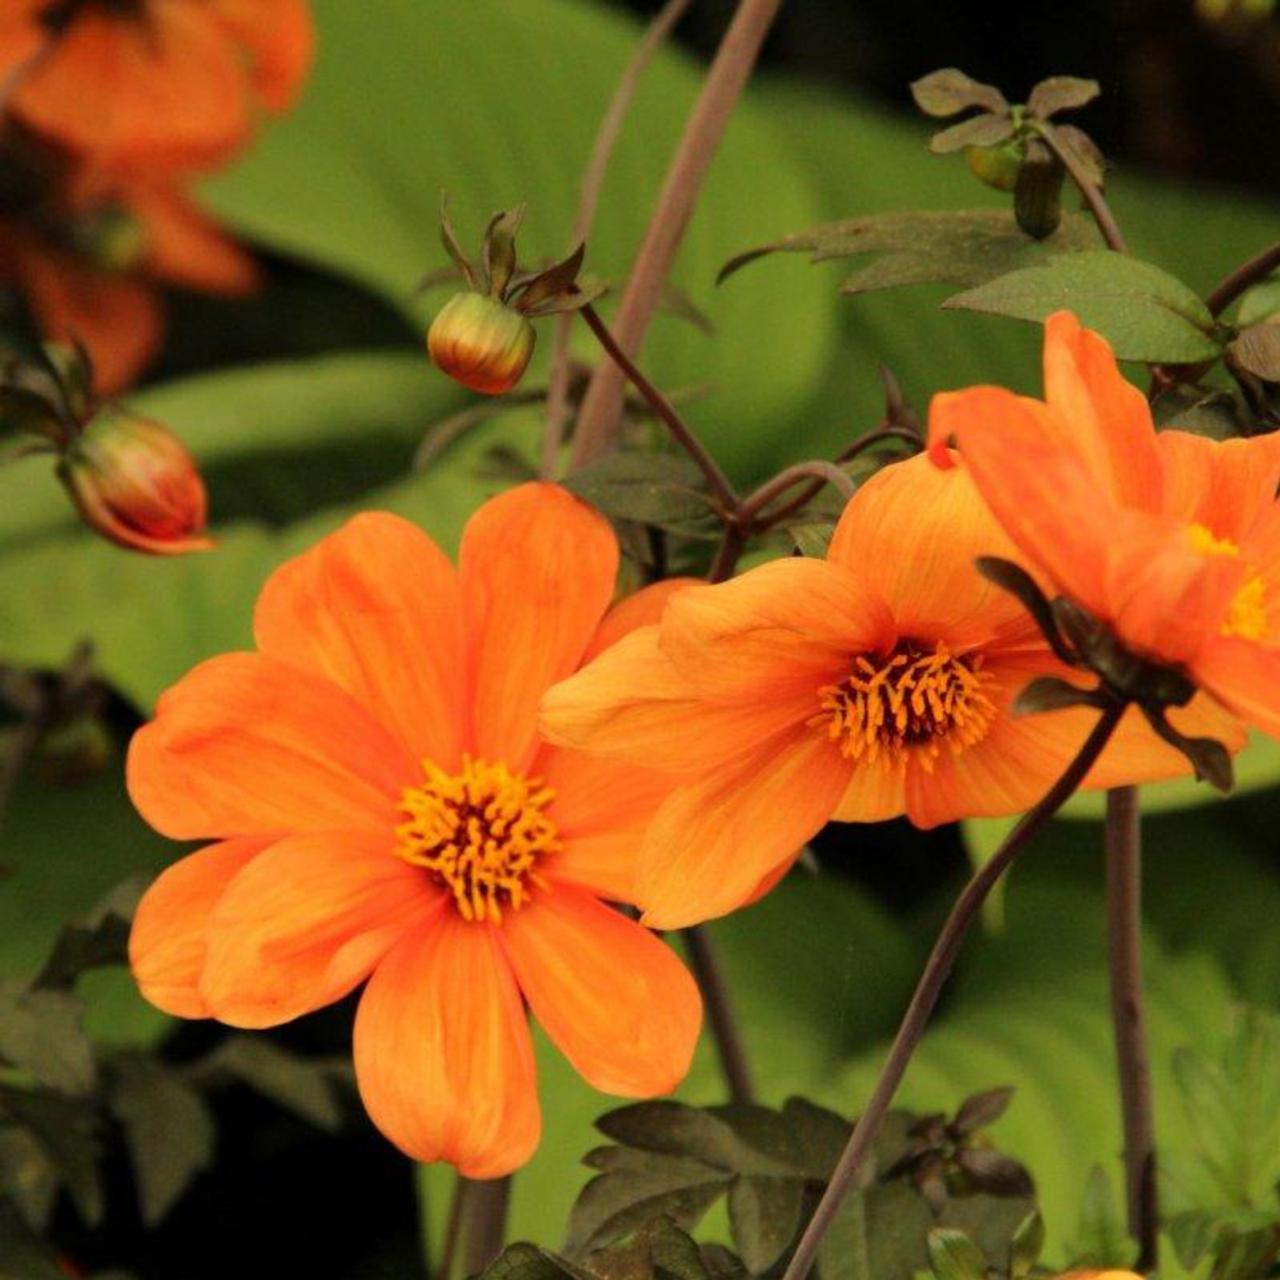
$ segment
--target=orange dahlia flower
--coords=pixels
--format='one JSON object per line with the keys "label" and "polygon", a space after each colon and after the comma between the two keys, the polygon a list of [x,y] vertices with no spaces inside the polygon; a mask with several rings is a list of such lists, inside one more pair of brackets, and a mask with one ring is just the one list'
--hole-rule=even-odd
{"label": "orange dahlia flower", "polygon": [[192,167],[214,164],[248,139],[256,109],[283,110],[292,103],[310,64],[314,37],[306,0],[5,0],[0,18],[0,76],[13,83],[7,105],[13,116],[30,128],[96,162]]}
{"label": "orange dahlia flower", "polygon": [[160,286],[167,283],[218,294],[239,295],[254,289],[258,274],[250,256],[201,212],[177,186],[154,180],[134,180],[44,192],[24,211],[0,218],[0,281],[20,290],[42,335],[55,340],[79,339],[93,356],[96,390],[110,395],[132,384],[159,350],[166,326]]}
{"label": "orange dahlia flower", "polygon": [[[1146,400],[1119,372],[1110,346],[1065,311],[1047,321],[1044,353],[1045,403],[995,387],[976,387],[935,397],[930,412],[930,435],[935,444],[954,438],[967,469],[992,512],[1024,556],[1063,594],[1094,615],[1132,654],[1178,670],[1235,716],[1273,735],[1280,735],[1280,508],[1275,501],[1280,475],[1280,434],[1217,442],[1176,430],[1155,431]],[[952,455],[943,448],[937,459],[949,466]]]}
{"label": "orange dahlia flower", "polygon": [[[972,564],[979,554],[1017,554],[995,524],[963,469],[941,471],[921,456],[882,469],[856,493],[839,521],[826,558],[789,558],[764,564],[725,584],[689,588],[672,596],[658,625],[638,629],[579,673],[550,691],[543,705],[543,728],[555,742],[676,772],[685,781],[660,808],[643,845],[636,889],[647,923],[670,929],[733,910],[776,880],[827,820],[876,821],[904,814],[925,828],[964,816],[1010,814],[1036,802],[1081,746],[1097,714],[1073,709],[1017,719],[1010,713],[1014,697],[1033,677],[1071,672],[1056,661],[1018,602],[983,580]],[[1186,762],[1133,720],[1090,776],[1090,785],[1187,771]]]}
{"label": "orange dahlia flower", "polygon": [[639,1097],[670,1091],[686,1072],[701,1023],[698,988],[666,944],[604,902],[632,902],[635,853],[642,829],[671,783],[647,769],[623,768],[546,745],[536,732],[536,708],[545,689],[630,628],[653,618],[670,588],[644,593],[607,613],[618,561],[617,541],[602,517],[556,486],[529,483],[480,507],[464,530],[458,571],[423,531],[391,514],[365,514],[274,573],[254,615],[257,651],[212,658],[161,697],[155,719],[135,736],[128,757],[129,793],[148,822],[172,838],[217,840],[163,872],[139,906],[131,940],[132,967],[145,996],[170,1013],[250,1027],[272,1026],[339,999],[368,978],[355,1021],[355,1065],[361,1094],[376,1125],[414,1159],[451,1161],[467,1177],[497,1177],[524,1163],[538,1142],[540,1119],[526,1005],[589,1084],[610,1093]]}

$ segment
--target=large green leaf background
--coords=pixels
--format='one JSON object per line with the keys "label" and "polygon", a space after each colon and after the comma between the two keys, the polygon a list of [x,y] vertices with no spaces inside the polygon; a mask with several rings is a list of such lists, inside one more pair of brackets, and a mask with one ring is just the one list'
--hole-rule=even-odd
{"label": "large green leaf background", "polygon": [[[56,664],[82,636],[95,639],[103,672],[142,709],[197,659],[248,643],[251,603],[270,568],[365,506],[407,514],[452,548],[469,510],[505,482],[482,471],[484,450],[498,440],[531,450],[538,416],[530,410],[500,416],[419,476],[407,469],[421,431],[464,400],[408,346],[402,353],[347,352],[208,373],[137,394],[135,406],[172,424],[198,455],[210,481],[220,546],[208,555],[158,563],[102,545],[76,526],[41,460],[0,471],[0,649],[7,660]],[[451,190],[455,220],[474,238],[491,209],[528,202],[526,249],[531,259],[562,252],[596,118],[633,43],[637,28],[588,0],[492,0],[483,12],[438,0],[384,0],[374,17],[348,0],[317,0],[322,56],[302,107],[265,133],[255,153],[208,188],[223,218],[271,249],[345,277],[423,324],[430,305],[412,297],[415,280],[440,261],[435,220],[441,187]],[[958,161],[926,153],[927,125],[889,117],[831,93],[766,80],[752,88],[732,125],[674,276],[717,325],[711,340],[669,315],[658,317],[642,360],[667,387],[710,386],[688,412],[731,470],[745,481],[801,457],[828,454],[879,418],[878,363],[890,365],[921,406],[933,390],[986,380],[1037,391],[1038,335],[1031,325],[938,310],[939,290],[924,288],[854,299],[837,295],[841,264],[812,268],[793,256],[767,260],[714,289],[716,268],[736,251],[840,216],[911,207],[961,207],[989,201]],[[1055,1250],[1069,1237],[1088,1166],[1119,1151],[1102,963],[1096,810],[1083,803],[1077,821],[1058,824],[1012,881],[1003,927],[976,943],[903,1090],[906,1103],[943,1109],[978,1087],[1015,1083],[1020,1096],[995,1136],[1037,1171]],[[892,919],[848,886],[796,876],[765,902],[712,928],[725,954],[763,1098],[799,1091],[846,1112],[858,1109],[937,921]],[[1191,809],[1151,823],[1151,1012],[1162,1139],[1176,1147],[1186,1136],[1169,1096],[1168,1053],[1181,1042],[1214,1047],[1233,999],[1276,1003],[1280,966],[1274,922],[1280,890],[1263,864],[1273,792],[1222,805],[1183,785],[1165,803]],[[31,971],[62,920],[128,874],[149,874],[174,853],[130,812],[118,772],[76,792],[24,786],[1,834],[0,974]],[[1280,232],[1277,210],[1119,173],[1113,199],[1135,249],[1201,290]],[[592,271],[617,279],[626,269],[698,79],[690,60],[669,51],[654,64],[618,150],[588,258]],[[590,1120],[608,1105],[543,1046],[544,1145],[514,1192],[514,1231],[554,1246],[586,1172],[574,1163],[594,1142]],[[95,1025],[118,1038],[154,1035],[160,1024],[120,982],[94,987]],[[683,1096],[710,1102],[721,1096],[713,1060],[704,1048]],[[445,1172],[424,1171],[430,1217],[441,1213]],[[1259,788],[1276,778],[1275,751],[1249,766]]]}

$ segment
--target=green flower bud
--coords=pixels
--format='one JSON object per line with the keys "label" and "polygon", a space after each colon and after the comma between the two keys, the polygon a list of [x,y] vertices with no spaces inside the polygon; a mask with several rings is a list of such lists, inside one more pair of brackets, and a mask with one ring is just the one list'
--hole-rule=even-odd
{"label": "green flower bud", "polygon": [[986,185],[1003,192],[1011,192],[1015,189],[1023,156],[1023,147],[1019,142],[1011,140],[996,146],[970,146],[965,149],[965,159],[972,174]]}
{"label": "green flower bud", "polygon": [[435,318],[427,334],[427,346],[432,360],[442,371],[469,389],[488,395],[499,395],[510,391],[521,379],[532,355],[536,336],[532,325],[524,315],[492,297],[474,292],[453,295]]}

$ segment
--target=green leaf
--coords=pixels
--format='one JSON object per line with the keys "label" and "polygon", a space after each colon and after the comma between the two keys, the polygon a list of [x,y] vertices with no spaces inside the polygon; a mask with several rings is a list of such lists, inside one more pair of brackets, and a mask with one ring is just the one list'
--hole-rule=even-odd
{"label": "green leaf", "polygon": [[1014,131],[1013,124],[1007,116],[982,114],[949,127],[934,135],[930,140],[929,149],[936,154],[947,154],[971,146],[987,146],[998,145],[1011,137]]}
{"label": "green leaf", "polygon": [[1059,111],[1079,109],[1095,99],[1101,92],[1099,84],[1093,80],[1067,76],[1054,76],[1042,80],[1033,87],[1026,104],[1028,111],[1042,119],[1047,119]]}
{"label": "green leaf", "polygon": [[1081,1267],[1120,1268],[1131,1267],[1138,1257],[1138,1245],[1130,1236],[1112,1186],[1111,1180],[1104,1166],[1095,1165],[1090,1172],[1082,1198],[1075,1241],[1071,1251],[1072,1265]]}
{"label": "green leaf", "polygon": [[697,466],[686,455],[628,450],[611,453],[566,477],[564,486],[612,518],[640,522],[679,533],[688,531],[691,527],[712,530],[718,528],[713,505],[705,490],[705,483]]}
{"label": "green leaf", "polygon": [[1070,308],[1085,325],[1099,331],[1112,344],[1118,358],[1152,362],[1185,363],[1216,359],[1222,350],[1212,316],[1197,295],[1184,283],[1151,263],[1108,251],[1093,251],[1060,256],[1042,265],[1016,270],[947,299],[944,308],[970,310],[1040,322],[1057,309]]}
{"label": "green leaf", "polygon": [[934,1229],[929,1232],[927,1238],[928,1257],[936,1280],[986,1280],[986,1260],[980,1249],[962,1232],[946,1229]]}
{"label": "green leaf", "polygon": [[87,1225],[96,1226],[102,1217],[104,1205],[99,1166],[99,1119],[91,1103],[43,1090],[30,1090],[0,1086],[0,1119],[6,1118],[27,1130],[56,1171],[60,1183],[65,1186],[79,1214]]}
{"label": "green leaf", "polygon": [[571,1280],[582,1273],[572,1268],[567,1262],[548,1250],[527,1242],[520,1242],[508,1246],[481,1274],[482,1280]]}
{"label": "green leaf", "polygon": [[574,1257],[623,1237],[658,1215],[666,1216],[682,1227],[693,1228],[711,1205],[725,1192],[730,1175],[694,1161],[677,1157],[639,1160],[632,1151],[621,1167],[618,1163],[586,1184],[570,1215],[566,1250]]}
{"label": "green leaf", "polygon": [[81,1025],[85,1007],[76,997],[60,991],[44,990],[29,991],[20,982],[0,979],[0,1058],[32,1076],[38,1082],[61,1092],[74,1095],[88,1093],[94,1085],[95,1071],[91,1047]]}
{"label": "green leaf", "polygon": [[1007,110],[1008,104],[1001,92],[993,86],[976,81],[956,68],[946,68],[928,74],[911,83],[910,88],[913,98],[920,110],[931,116],[945,118],[967,109],[977,107],[989,112],[997,113]]}
{"label": "green leaf", "polygon": [[1261,323],[1244,328],[1227,346],[1228,356],[1235,365],[1265,381],[1273,382],[1280,381],[1280,323]]}
{"label": "green leaf", "polygon": [[749,1272],[758,1276],[767,1271],[791,1244],[800,1226],[804,1192],[804,1182],[794,1177],[742,1176],[735,1179],[729,1190],[728,1205],[733,1240]]}
{"label": "green leaf", "polygon": [[1009,210],[973,209],[960,211],[921,211],[867,215],[818,226],[736,255],[720,271],[721,282],[752,261],[776,252],[808,252],[814,264],[851,256],[878,255],[877,259],[844,281],[843,293],[857,294],[934,281],[973,287],[1057,255],[1069,256],[1094,249],[1099,241],[1092,223],[1082,215],[1066,216],[1056,232],[1042,240],[1033,240],[1020,230]]}
{"label": "green leaf", "polygon": [[1045,1232],[1043,1218],[1037,1209],[1028,1214],[1022,1221],[1014,1233],[1010,1249],[1008,1273],[1012,1280],[1017,1280],[1028,1275],[1037,1262],[1043,1248]]}
{"label": "green leaf", "polygon": [[1196,1141],[1200,1169],[1206,1177],[1195,1180],[1199,1195],[1197,1207],[1230,1209],[1271,1207],[1280,1174],[1280,1018],[1257,1010],[1245,1010],[1238,1018],[1237,1026],[1220,1059],[1196,1048],[1184,1048],[1175,1055],[1174,1068],[1182,1105]]}
{"label": "green leaf", "polygon": [[0,1280],[66,1280],[66,1274],[57,1264],[55,1256],[38,1238],[14,1205],[4,1197],[0,1197]]}
{"label": "green leaf", "polygon": [[334,1131],[339,1127],[341,1115],[333,1085],[325,1065],[302,1058],[261,1037],[238,1035],[226,1039],[203,1064],[204,1069],[224,1072],[280,1105],[325,1130]]}
{"label": "green leaf", "polygon": [[213,1161],[215,1132],[212,1114],[202,1097],[178,1075],[150,1058],[124,1057],[115,1064],[116,1075],[110,1103],[114,1113],[121,1122],[138,1186],[139,1205],[143,1221],[149,1227],[159,1223],[187,1189],[193,1178]]}
{"label": "green leaf", "polygon": [[[639,24],[596,4],[550,0],[532,6],[504,4],[500,20],[475,22],[474,10],[443,0],[384,0],[375,23],[345,0],[315,0],[318,58],[303,102],[264,133],[253,154],[206,186],[206,197],[221,215],[269,247],[354,278],[424,321],[426,312],[410,296],[415,281],[445,257],[433,244],[441,188],[451,193],[453,220],[466,239],[497,209],[527,203],[520,250],[526,263],[557,260],[567,250],[579,185],[600,117],[642,31]],[[804,279],[762,276],[729,294],[709,288],[725,245],[773,236],[779,227],[809,225],[821,219],[815,184],[792,153],[788,138],[749,89],[717,157],[673,273],[673,281],[707,311],[719,337],[691,341],[687,326],[659,316],[644,347],[642,366],[664,388],[713,383],[698,423],[718,457],[733,471],[757,472],[779,422],[834,353],[835,308],[817,305]],[[662,50],[640,83],[630,121],[620,137],[587,247],[586,270],[604,279],[624,279],[702,76],[702,67],[672,50]],[[579,324],[574,348],[595,362],[600,351]],[[542,382],[549,342],[542,342],[529,377]],[[782,341],[786,360],[761,360],[760,352]],[[566,57],[574,68],[571,86],[565,78]],[[557,51],[554,56],[530,56],[533,49]]]}
{"label": "green leaf", "polygon": [[70,990],[84,973],[94,969],[126,963],[130,923],[143,887],[135,878],[117,886],[80,921],[67,925],[59,935],[52,953],[35,982],[36,987]]}
{"label": "green leaf", "polygon": [[818,1253],[818,1270],[821,1280],[910,1280],[926,1263],[926,1235],[935,1221],[926,1201],[904,1180],[874,1184],[855,1190],[845,1199]]}
{"label": "green leaf", "polygon": [[1280,278],[1273,278],[1268,279],[1248,290],[1239,301],[1235,318],[1236,322],[1243,327],[1270,321],[1280,314]]}
{"label": "green leaf", "polygon": [[40,1232],[44,1231],[53,1212],[60,1184],[57,1167],[31,1132],[24,1128],[11,1126],[0,1126],[0,1203],[11,1202],[30,1226]]}

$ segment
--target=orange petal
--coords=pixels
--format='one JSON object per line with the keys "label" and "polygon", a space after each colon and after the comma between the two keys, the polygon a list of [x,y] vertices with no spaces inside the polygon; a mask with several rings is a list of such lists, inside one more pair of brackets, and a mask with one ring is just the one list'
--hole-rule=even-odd
{"label": "orange petal", "polygon": [[1280,649],[1233,637],[1220,637],[1211,642],[1197,657],[1192,667],[1193,678],[1228,709],[1247,723],[1274,737],[1280,737]]}
{"label": "orange petal", "polygon": [[1280,479],[1280,434],[1272,433],[1248,438],[1217,441],[1184,432],[1171,430],[1158,433],[1157,444],[1165,475],[1165,513],[1182,522],[1201,524],[1217,537],[1240,544],[1264,515],[1273,508]]}
{"label": "orange petal", "polygon": [[314,52],[314,29],[307,0],[220,0],[213,15],[251,55],[254,87],[264,106],[273,111],[283,111],[293,105],[311,64]]}
{"label": "orange petal", "polygon": [[128,755],[127,778],[131,799],[152,827],[176,839],[358,828],[390,831],[398,819],[398,800],[405,784],[417,776],[419,765],[353,699],[331,682],[262,655],[237,653],[203,662],[160,698],[155,719],[134,735]]}
{"label": "orange petal", "polygon": [[9,77],[46,45],[50,38],[48,30],[41,20],[42,11],[47,7],[47,0],[8,0],[0,9],[0,76]]}
{"label": "orange petal", "polygon": [[540,1121],[532,1047],[519,991],[493,928],[468,924],[449,909],[406,936],[377,967],[360,1002],[355,1025],[354,1054],[359,1089],[373,1122],[403,1151],[416,1161],[449,1161],[467,1178],[493,1178],[509,1173],[527,1161],[539,1141]]}
{"label": "orange petal", "polygon": [[1055,443],[1076,452],[1102,494],[1121,505],[1154,512],[1161,509],[1162,472],[1150,410],[1143,394],[1120,374],[1111,346],[1098,334],[1082,327],[1072,313],[1061,310],[1046,319],[1044,357],[1045,398],[1059,427]]}
{"label": "orange petal", "polygon": [[254,1028],[277,1025],[340,999],[364,979],[383,956],[417,921],[444,910],[444,900],[425,874],[393,855],[391,834],[326,832],[286,837],[246,866],[221,895],[208,922],[208,950],[199,988],[213,1016],[231,1025]]}
{"label": "orange petal", "polygon": [[627,764],[559,749],[551,749],[537,762],[536,771],[557,794],[550,813],[563,843],[562,851],[546,865],[546,873],[552,880],[576,885],[612,902],[634,902],[635,870],[644,832],[654,813],[675,785],[672,777],[634,764]]}
{"label": "orange petal", "polygon": [[166,1013],[184,1018],[202,1018],[212,1016],[199,989],[199,979],[205,963],[209,915],[231,881],[254,857],[271,844],[269,837],[231,840],[208,846],[181,859],[162,872],[145,893],[135,913],[129,940],[130,965],[144,997]]}
{"label": "orange petal", "polygon": [[347,691],[381,723],[395,732],[413,760],[429,758],[448,770],[458,766],[465,741],[465,671],[460,590],[457,574],[447,557],[420,528],[396,516],[377,512],[361,514],[271,575],[259,598],[254,619],[255,638],[262,652],[326,678]]}
{"label": "orange petal", "polygon": [[926,455],[919,456],[887,466],[863,484],[843,512],[830,545],[828,560],[841,565],[882,597],[890,609],[899,635],[940,640],[959,650],[985,641],[1002,629],[1025,623],[1025,612],[1017,599],[982,578],[972,562],[981,555],[1018,561],[1016,549],[989,512],[965,467],[939,469]]}
{"label": "orange petal", "polygon": [[[1098,763],[1086,777],[1081,789],[1094,790],[1188,776],[1194,771],[1184,755],[1158,738],[1137,708],[1131,708],[1125,715]],[[1246,731],[1237,719],[1205,694],[1198,694],[1186,708],[1170,708],[1168,719],[1178,731],[1190,737],[1212,737],[1233,753],[1243,748],[1247,739]],[[1080,741],[1096,721],[1097,712],[1070,711],[1054,714],[1066,725],[1068,717],[1077,717],[1080,723],[1074,734]]]}
{"label": "orange petal", "polygon": [[538,897],[530,907],[507,916],[498,934],[533,1013],[552,1040],[589,1084],[604,1092],[632,1098],[670,1093],[686,1075],[699,1034],[702,1008],[696,983],[672,951],[644,928],[581,891],[558,885],[553,892]]}
{"label": "orange petal", "polygon": [[749,700],[754,704],[816,693],[819,688],[842,676],[852,655],[882,647],[891,636],[891,622],[883,601],[856,576],[839,565],[812,558],[789,558],[766,563],[726,583],[687,589],[669,600],[660,629],[660,646],[698,696],[718,701]]}
{"label": "orange petal", "polygon": [[154,288],[139,279],[88,268],[69,255],[48,251],[28,241],[17,244],[14,256],[17,276],[43,334],[62,341],[75,338],[84,343],[93,358],[96,388],[100,394],[113,394],[131,385],[158,351],[164,333],[163,307]]}
{"label": "orange petal", "polygon": [[1022,552],[1051,577],[1059,589],[1096,614],[1106,615],[1104,568],[1112,534],[1114,508],[1080,459],[1057,442],[1058,425],[1043,404],[996,387],[976,387],[935,396],[930,407],[930,437],[956,437],[965,465],[993,514]]}
{"label": "orange petal", "polygon": [[584,666],[606,649],[640,627],[658,623],[670,597],[690,586],[702,585],[701,579],[685,578],[670,578],[646,586],[623,599],[612,607],[601,622],[582,659]]}
{"label": "orange petal", "polygon": [[143,22],[94,6],[80,9],[52,52],[13,93],[13,109],[31,125],[76,149],[91,152],[97,162],[139,161],[173,164],[206,160],[241,143],[248,136],[247,79],[237,50],[211,14],[211,6],[167,1],[152,5],[154,20]]}
{"label": "orange petal", "polygon": [[853,768],[852,775],[832,814],[832,821],[851,822],[878,822],[901,816],[905,811],[905,773],[884,756],[880,756],[873,762],[862,762]]}
{"label": "orange petal", "polygon": [[488,501],[470,518],[462,538],[459,561],[467,631],[474,664],[474,753],[481,758],[504,761],[516,773],[527,768],[537,743],[536,710],[544,691],[576,669],[612,597],[618,566],[618,546],[612,530],[603,516],[560,487],[530,482]]}
{"label": "orange petal", "polygon": [[141,221],[145,235],[145,267],[151,275],[187,288],[240,296],[254,289],[260,279],[252,256],[176,188],[140,184],[129,189],[125,198],[131,212]]}
{"label": "orange petal", "polygon": [[744,697],[734,702],[709,702],[697,695],[660,646],[659,627],[645,627],[628,635],[575,675],[553,687],[543,699],[540,723],[545,736],[553,742],[683,775],[709,770],[759,745],[762,740],[803,722],[817,709],[817,687],[839,676],[828,672],[789,697],[751,699]]}
{"label": "orange petal", "polygon": [[637,876],[637,894],[645,923],[660,928],[683,927],[730,912],[750,899],[763,879],[799,850],[830,818],[849,784],[853,767],[819,731],[805,728],[779,745],[774,743],[693,784],[678,789],[660,809],[646,836]]}
{"label": "orange petal", "polygon": [[1117,515],[1110,528],[1114,542],[1107,567],[1108,618],[1117,634],[1131,649],[1169,664],[1187,663],[1215,633],[1226,615],[1233,596],[1250,574],[1250,566],[1237,556],[1208,555],[1195,548],[1186,528],[1176,522],[1128,512]]}

